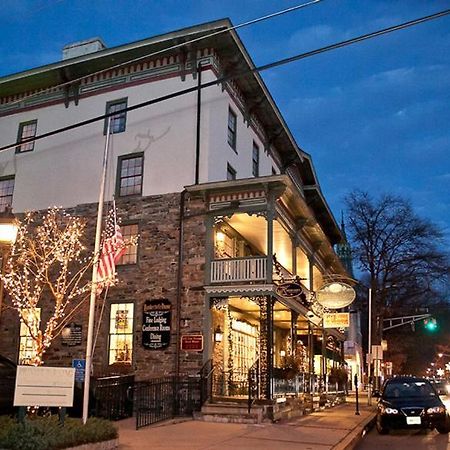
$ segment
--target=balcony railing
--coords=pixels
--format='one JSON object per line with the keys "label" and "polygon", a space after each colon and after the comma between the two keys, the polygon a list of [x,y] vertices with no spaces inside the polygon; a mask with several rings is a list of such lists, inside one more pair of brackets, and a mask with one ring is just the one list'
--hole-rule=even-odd
{"label": "balcony railing", "polygon": [[236,282],[261,281],[265,281],[267,273],[267,257],[253,257],[213,260],[211,264],[211,283]]}

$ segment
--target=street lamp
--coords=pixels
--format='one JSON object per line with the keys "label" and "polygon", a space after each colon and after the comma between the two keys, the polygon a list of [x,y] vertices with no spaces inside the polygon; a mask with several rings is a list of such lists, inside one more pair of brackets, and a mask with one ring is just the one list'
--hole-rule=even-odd
{"label": "street lamp", "polygon": [[[2,268],[1,274],[3,278],[6,268],[6,264],[11,246],[15,243],[17,237],[18,229],[18,224],[17,220],[15,216],[12,212],[11,207],[7,206],[4,211],[0,213],[0,247],[2,255]],[[1,317],[2,309],[3,305],[4,289],[3,279],[0,279],[0,319]]]}

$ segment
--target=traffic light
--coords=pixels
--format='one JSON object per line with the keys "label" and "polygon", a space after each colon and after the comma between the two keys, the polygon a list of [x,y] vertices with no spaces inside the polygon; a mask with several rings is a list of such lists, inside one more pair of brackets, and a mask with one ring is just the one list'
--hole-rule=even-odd
{"label": "traffic light", "polygon": [[424,325],[427,330],[433,332],[437,330],[437,323],[435,318],[424,319]]}

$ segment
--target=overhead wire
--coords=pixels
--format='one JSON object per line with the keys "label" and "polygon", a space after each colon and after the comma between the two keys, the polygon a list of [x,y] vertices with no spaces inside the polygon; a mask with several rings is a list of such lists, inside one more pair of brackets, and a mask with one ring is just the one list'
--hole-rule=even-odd
{"label": "overhead wire", "polygon": [[52,90],[65,87],[81,81],[87,78],[102,74],[107,71],[118,69],[124,66],[138,62],[142,60],[146,59],[189,45],[214,36],[245,27],[267,20],[311,6],[325,0],[312,0],[307,2],[256,18],[240,24],[222,29],[217,31],[170,46],[144,55],[139,57],[133,58],[106,68],[63,82],[35,93],[24,96],[17,100],[9,103],[9,105],[17,104],[34,97],[42,95]]}
{"label": "overhead wire", "polygon": [[[158,103],[197,91],[199,88],[203,89],[237,79],[255,72],[259,73],[266,70],[277,67],[340,48],[367,40],[376,37],[414,26],[425,22],[443,17],[450,14],[450,8],[436,13],[389,27],[346,40],[310,51],[282,59],[263,65],[244,70],[235,74],[227,75],[205,83],[168,94],[130,106],[121,110],[122,113],[131,111]],[[0,152],[14,148],[20,144],[32,142],[77,128],[91,124],[117,114],[116,112],[110,112],[67,126],[21,141],[1,147]]]}

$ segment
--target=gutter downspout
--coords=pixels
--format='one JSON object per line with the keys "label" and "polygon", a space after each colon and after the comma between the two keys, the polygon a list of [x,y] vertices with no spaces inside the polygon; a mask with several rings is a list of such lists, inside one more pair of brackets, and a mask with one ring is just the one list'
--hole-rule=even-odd
{"label": "gutter downspout", "polygon": [[184,216],[185,202],[187,191],[183,190],[180,196],[179,225],[178,259],[177,281],[176,300],[177,301],[176,310],[177,323],[175,360],[175,373],[176,377],[180,377],[180,365],[181,325],[181,307],[183,267],[184,253]]}
{"label": "gutter downspout", "polygon": [[197,95],[197,110],[196,133],[196,145],[195,168],[195,185],[199,184],[199,175],[200,153],[200,144],[201,122],[201,84],[202,76],[201,63],[199,63],[197,69],[198,76]]}
{"label": "gutter downspout", "polygon": [[[180,368],[181,324],[181,311],[182,291],[183,285],[182,281],[183,275],[184,251],[184,212],[187,192],[185,188],[181,193],[180,199],[179,220],[179,231],[178,254],[177,288],[176,297],[177,304],[176,309],[177,323],[175,361],[175,373],[176,377],[180,377]],[[195,184],[199,184],[200,145],[201,131],[201,63],[199,63],[197,69],[198,74],[197,95],[196,135],[195,154]]]}

